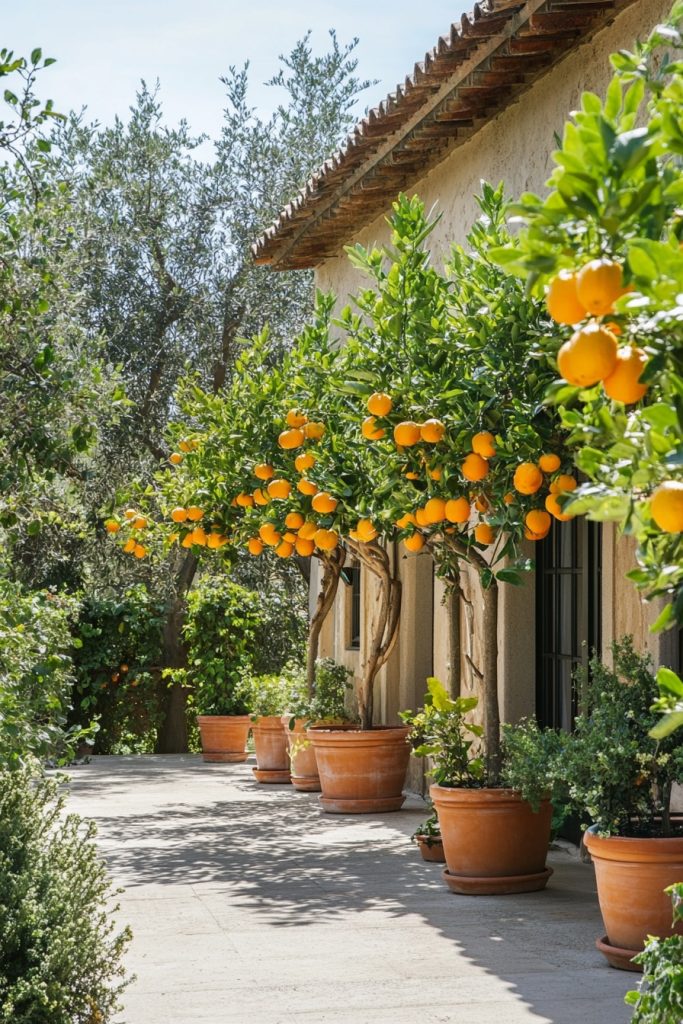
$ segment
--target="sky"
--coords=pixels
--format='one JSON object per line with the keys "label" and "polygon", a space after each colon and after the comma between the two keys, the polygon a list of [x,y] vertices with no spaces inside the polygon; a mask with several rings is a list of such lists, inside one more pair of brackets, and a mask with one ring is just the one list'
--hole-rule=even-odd
{"label": "sky", "polygon": [[278,55],[288,50],[310,28],[315,52],[327,50],[329,28],[335,28],[342,44],[358,36],[359,77],[380,80],[363,94],[357,114],[381,100],[412,68],[472,3],[461,0],[422,0],[417,6],[413,0],[267,0],[28,0],[10,5],[0,2],[0,48],[11,48],[16,55],[28,55],[35,46],[42,47],[44,56],[56,57],[57,63],[41,74],[40,98],[52,98],[59,112],[88,107],[89,119],[109,124],[116,114],[125,118],[141,78],[151,84],[160,79],[163,105],[169,124],[186,117],[194,132],[217,136],[223,107],[223,88],[218,80],[228,67],[250,61],[251,105],[266,115],[278,104],[278,90],[263,86],[278,68]]}

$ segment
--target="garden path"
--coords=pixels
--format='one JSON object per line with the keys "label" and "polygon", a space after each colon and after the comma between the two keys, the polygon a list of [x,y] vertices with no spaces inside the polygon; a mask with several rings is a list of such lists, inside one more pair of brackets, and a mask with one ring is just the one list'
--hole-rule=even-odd
{"label": "garden path", "polygon": [[315,795],[253,782],[250,765],[208,765],[191,756],[97,757],[72,769],[71,808],[98,821],[100,845],[116,884],[123,887],[121,919],[130,923],[135,935],[127,961],[138,978],[127,990],[122,1020],[129,1024],[346,1024],[403,1024],[419,1020],[454,1024],[626,1024],[631,1015],[622,1000],[634,977],[608,968],[592,944],[601,929],[592,869],[561,849],[550,854],[555,873],[545,893],[494,898],[453,896],[443,887],[439,865],[424,864],[408,838],[425,815],[422,801],[411,797],[403,811],[383,816],[327,816],[320,812]]}

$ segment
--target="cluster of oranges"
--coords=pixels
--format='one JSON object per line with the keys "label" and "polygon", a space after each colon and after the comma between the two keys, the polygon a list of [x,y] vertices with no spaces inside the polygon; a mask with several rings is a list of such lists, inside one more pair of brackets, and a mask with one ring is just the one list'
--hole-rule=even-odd
{"label": "cluster of oranges", "polygon": [[[572,325],[581,324],[559,350],[557,359],[559,372],[568,383],[582,387],[590,387],[601,381],[605,392],[612,399],[628,405],[639,401],[647,392],[647,385],[639,382],[648,360],[646,353],[635,345],[619,346],[617,339],[622,330],[613,322],[603,323],[601,319],[612,314],[615,301],[629,290],[623,287],[622,267],[619,263],[605,259],[593,259],[576,272],[561,270],[550,283],[546,298],[547,308],[552,318],[559,324]],[[583,323],[589,317],[595,318]]]}
{"label": "cluster of oranges", "polygon": [[[149,526],[149,519],[131,507],[124,511],[124,519],[132,533],[125,542],[122,549],[126,553],[134,555],[138,559],[144,558],[148,553],[148,548],[140,541],[141,532]],[[117,519],[109,519],[104,524],[107,532],[113,535],[118,534],[123,526]]]}
{"label": "cluster of oranges", "polygon": [[198,442],[194,439],[183,439],[179,441],[178,446],[180,450],[177,452],[172,452],[169,457],[169,462],[173,465],[178,466],[183,462],[185,454],[196,450],[198,446]]}

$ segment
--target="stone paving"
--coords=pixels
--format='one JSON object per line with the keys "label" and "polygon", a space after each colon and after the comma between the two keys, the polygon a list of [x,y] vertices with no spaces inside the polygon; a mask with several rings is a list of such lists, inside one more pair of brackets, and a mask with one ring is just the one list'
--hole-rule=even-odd
{"label": "stone paving", "polygon": [[550,863],[556,870],[545,893],[501,897],[466,897],[451,895],[440,880],[440,865],[425,864],[408,838],[425,815],[420,799],[411,796],[402,812],[381,816],[328,816],[320,811],[315,794],[296,793],[291,787],[258,785],[253,780],[250,765],[206,765],[191,756],[99,757],[72,769],[71,808],[98,821],[100,845],[116,884],[122,886],[121,917],[135,932],[128,959],[136,978],[127,991],[121,1021],[131,1024],[399,1024],[410,1021],[434,1024],[627,1024],[631,1014],[622,999],[635,977],[609,968],[592,945],[601,928],[592,869],[565,850],[551,851]]}

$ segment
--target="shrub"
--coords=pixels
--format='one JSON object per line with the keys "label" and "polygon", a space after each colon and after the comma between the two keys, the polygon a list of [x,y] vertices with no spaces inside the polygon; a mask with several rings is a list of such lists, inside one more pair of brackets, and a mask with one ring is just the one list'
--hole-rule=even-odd
{"label": "shrub", "polygon": [[287,710],[291,711],[294,718],[306,719],[310,721],[345,722],[352,720],[352,716],[347,709],[346,702],[347,695],[353,688],[348,678],[353,674],[346,666],[338,664],[330,657],[316,660],[313,695],[309,696],[302,672],[294,677],[290,702]]}
{"label": "shrub", "polygon": [[260,716],[268,716],[281,715],[289,710],[295,686],[295,677],[287,669],[281,674],[254,675],[245,679],[245,699],[248,710],[254,719]]}
{"label": "shrub", "polygon": [[118,932],[110,917],[119,908],[110,906],[113,893],[93,841],[96,826],[82,822],[76,815],[63,815],[64,800],[58,794],[58,781],[32,776],[30,769],[0,772],[0,1024],[106,1024],[118,1008],[118,998],[125,984],[121,958],[130,937],[128,929]]}

